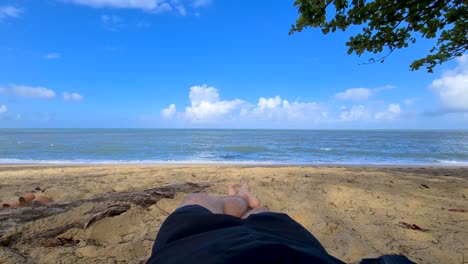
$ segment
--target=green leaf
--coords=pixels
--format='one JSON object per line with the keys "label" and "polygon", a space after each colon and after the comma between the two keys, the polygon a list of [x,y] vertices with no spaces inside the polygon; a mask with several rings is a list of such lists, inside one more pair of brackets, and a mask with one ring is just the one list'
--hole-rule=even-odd
{"label": "green leaf", "polygon": [[[355,54],[359,56],[365,52],[374,53],[381,53],[387,50],[406,48],[416,43],[415,35],[421,35],[426,38],[432,39],[437,38],[437,44],[431,49],[426,57],[414,61],[410,66],[410,70],[417,70],[424,66],[428,72],[432,72],[434,67],[463,54],[468,50],[468,0],[375,0],[370,2],[365,0],[295,0],[294,5],[298,8],[299,16],[295,25],[292,25],[289,34],[311,27],[321,29],[323,34],[334,32],[338,29],[344,31],[353,26],[360,26],[362,32],[350,37],[346,44],[349,48],[347,54]],[[335,8],[333,15],[327,15],[327,9]],[[381,59],[373,60],[384,62],[386,55]]]}

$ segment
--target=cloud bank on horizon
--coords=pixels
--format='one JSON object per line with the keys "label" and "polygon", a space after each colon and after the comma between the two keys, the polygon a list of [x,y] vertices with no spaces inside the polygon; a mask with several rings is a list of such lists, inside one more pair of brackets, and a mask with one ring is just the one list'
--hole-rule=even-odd
{"label": "cloud bank on horizon", "polygon": [[201,86],[191,86],[189,94],[191,105],[186,107],[183,112],[177,112],[175,104],[171,104],[168,108],[162,110],[162,117],[167,120],[174,119],[196,123],[210,123],[240,121],[244,120],[253,121],[266,121],[264,120],[279,121],[287,120],[294,121],[304,121],[313,116],[318,118],[321,116],[326,116],[326,111],[318,104],[314,102],[303,102],[295,101],[290,103],[288,100],[284,100],[279,96],[269,98],[261,97],[256,104],[239,99],[227,100],[221,100],[217,89],[205,84]]}
{"label": "cloud bank on horizon", "polygon": [[[394,122],[402,118],[404,111],[401,105],[409,106],[418,100],[414,98],[405,99],[402,103],[398,102],[386,103],[369,101],[371,97],[382,91],[396,89],[394,85],[386,85],[372,89],[366,88],[351,88],[335,94],[334,98],[341,101],[362,102],[358,104],[353,104],[349,106],[342,105],[336,110],[331,102],[302,102],[298,100],[291,102],[282,98],[278,95],[274,97],[260,97],[257,102],[249,102],[243,99],[221,100],[218,89],[204,84],[200,86],[191,86],[189,93],[190,105],[183,107],[178,112],[176,104],[172,103],[166,108],[161,110],[161,116],[165,121],[169,121],[173,124],[198,125],[224,125],[231,123],[262,126],[266,124],[281,124],[281,128],[291,125],[303,124],[305,128],[309,124],[328,124],[348,122],[362,122],[373,123]],[[458,65],[455,69],[444,72],[441,77],[434,80],[429,87],[438,98],[440,105],[436,111],[439,115],[455,112],[468,112],[468,55],[457,58]]]}
{"label": "cloud bank on horizon", "polygon": [[161,110],[161,115],[164,120],[171,121],[181,124],[193,124],[197,125],[204,124],[214,125],[231,123],[244,124],[256,124],[260,126],[271,124],[281,124],[281,126],[304,124],[320,124],[338,122],[364,121],[371,122],[387,121],[398,119],[402,111],[398,103],[387,104],[383,109],[377,110],[373,107],[362,105],[352,105],[351,107],[341,106],[338,113],[333,113],[335,112],[327,102],[303,102],[296,100],[291,102],[278,95],[274,97],[260,97],[257,102],[250,102],[241,99],[225,100],[221,100],[217,89],[204,84],[200,86],[192,86],[189,91],[190,105],[177,112],[176,104],[171,104],[166,108]]}

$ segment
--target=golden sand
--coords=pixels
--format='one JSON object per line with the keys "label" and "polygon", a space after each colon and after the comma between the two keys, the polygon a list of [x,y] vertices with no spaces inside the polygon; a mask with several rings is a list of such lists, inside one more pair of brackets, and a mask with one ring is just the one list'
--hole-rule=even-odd
{"label": "golden sand", "polygon": [[[316,236],[330,254],[347,262],[357,262],[364,257],[375,257],[384,254],[404,254],[417,263],[460,263],[468,261],[468,212],[449,212],[449,208],[468,210],[468,167],[295,167],[203,166],[81,166],[75,167],[53,166],[0,166],[0,201],[5,201],[31,191],[51,197],[55,202],[70,202],[93,197],[104,193],[146,189],[181,181],[211,183],[208,193],[219,196],[225,195],[228,182],[239,182],[244,179],[249,180],[254,194],[273,211],[287,213]],[[0,263],[27,263],[33,260],[38,263],[143,263],[148,258],[158,229],[169,213],[177,207],[186,194],[180,193],[173,199],[164,199],[147,209],[137,206],[118,216],[104,218],[87,229],[73,228],[57,238],[73,238],[78,244],[49,246],[31,241],[31,237],[45,229],[67,224],[77,217],[88,211],[91,205],[85,204],[61,214],[19,226],[5,235],[16,239],[0,246]],[[418,227],[423,230],[413,229],[409,227]]]}

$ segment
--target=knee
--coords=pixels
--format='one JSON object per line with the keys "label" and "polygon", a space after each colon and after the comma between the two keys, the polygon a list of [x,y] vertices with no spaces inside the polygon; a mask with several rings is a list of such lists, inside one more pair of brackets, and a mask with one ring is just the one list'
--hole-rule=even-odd
{"label": "knee", "polygon": [[222,199],[224,204],[225,209],[227,207],[243,208],[247,209],[247,204],[245,200],[241,197],[239,196],[229,196]]}

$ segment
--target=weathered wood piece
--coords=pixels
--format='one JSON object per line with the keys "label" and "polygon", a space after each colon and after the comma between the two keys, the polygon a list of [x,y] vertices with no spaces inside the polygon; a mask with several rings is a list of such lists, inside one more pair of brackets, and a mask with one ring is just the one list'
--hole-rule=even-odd
{"label": "weathered wood piece", "polygon": [[41,238],[54,237],[72,228],[86,228],[103,218],[115,216],[123,213],[130,209],[131,205],[137,205],[146,208],[157,203],[160,199],[167,198],[173,199],[177,192],[190,193],[202,191],[211,185],[210,184],[184,182],[138,191],[121,192],[110,193],[92,198],[70,202],[45,204],[39,203],[34,203],[27,207],[13,208],[0,208],[0,245],[10,244],[5,241],[4,234],[10,230],[21,225],[40,219],[60,214],[87,203],[96,204],[91,217],[80,219],[78,221],[59,228],[52,229],[36,235]]}

